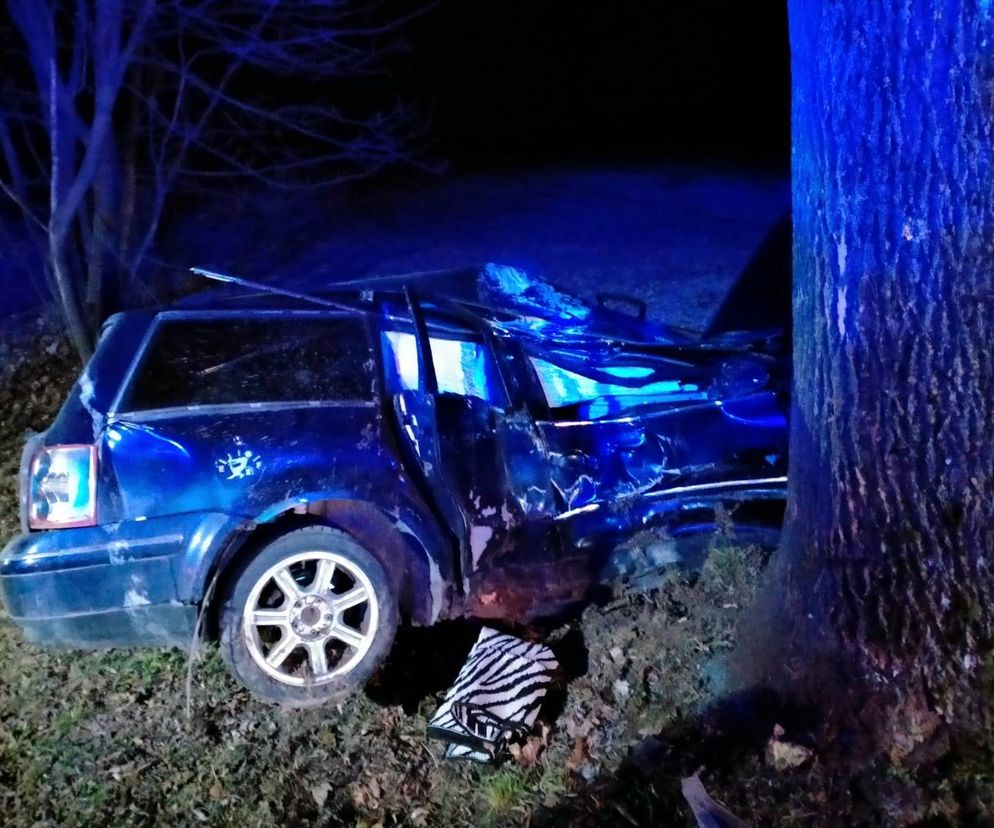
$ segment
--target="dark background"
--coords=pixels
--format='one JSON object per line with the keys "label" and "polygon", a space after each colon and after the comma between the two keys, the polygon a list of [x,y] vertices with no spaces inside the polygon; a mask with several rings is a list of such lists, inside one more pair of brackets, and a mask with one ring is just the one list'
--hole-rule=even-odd
{"label": "dark background", "polygon": [[[243,180],[175,193],[162,223],[157,256],[180,273],[191,262],[256,277],[284,271],[321,277],[437,268],[496,259],[575,277],[586,263],[604,273],[636,273],[639,263],[650,262],[661,274],[731,270],[746,239],[730,224],[774,227],[776,257],[757,254],[762,272],[784,284],[789,266],[789,226],[767,202],[740,184],[755,171],[786,181],[789,157],[789,62],[785,0],[615,1],[606,4],[556,0],[440,0],[402,28],[407,49],[384,57],[384,73],[368,79],[334,79],[328,99],[359,119],[404,101],[427,118],[427,151],[331,194],[317,187],[307,201],[276,208],[272,195]],[[22,222],[8,200],[0,200],[0,313],[35,306],[46,298],[38,252],[25,242]],[[322,97],[327,81],[263,77],[247,72],[238,80],[275,104]],[[5,81],[32,87],[20,54],[5,59]],[[658,257],[683,245],[686,265],[662,264]],[[385,0],[388,19],[395,2],[402,13],[420,0]],[[727,186],[706,180],[709,173],[731,172]],[[681,164],[701,186],[685,189]],[[621,169],[630,177],[606,180],[604,171]],[[191,167],[215,163],[193,152]],[[294,221],[272,221],[281,208]]]}
{"label": "dark background", "polygon": [[785,2],[728,0],[584,3],[543,0],[444,0],[407,29],[412,51],[399,78],[402,87],[431,113],[439,155],[458,165],[489,161],[672,160],[786,170],[789,144],[789,68]]}

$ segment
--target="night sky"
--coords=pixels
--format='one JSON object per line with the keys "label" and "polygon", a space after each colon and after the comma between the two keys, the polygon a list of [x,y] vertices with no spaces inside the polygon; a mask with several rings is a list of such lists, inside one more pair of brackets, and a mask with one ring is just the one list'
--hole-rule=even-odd
{"label": "night sky", "polygon": [[407,30],[413,49],[399,85],[431,110],[440,154],[459,166],[497,160],[529,162],[678,160],[712,164],[786,169],[789,143],[789,81],[786,4],[781,2],[744,3],[738,0],[679,3],[647,0],[581,4],[549,0],[445,0]]}

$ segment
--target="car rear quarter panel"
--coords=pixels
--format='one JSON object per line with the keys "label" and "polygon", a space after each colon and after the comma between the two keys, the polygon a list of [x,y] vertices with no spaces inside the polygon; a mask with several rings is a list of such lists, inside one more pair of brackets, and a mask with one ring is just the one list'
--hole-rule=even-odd
{"label": "car rear quarter panel", "polygon": [[103,468],[117,494],[121,519],[198,511],[221,511],[253,519],[272,505],[312,488],[316,479],[333,479],[359,499],[375,495],[375,483],[393,470],[394,460],[380,440],[381,420],[375,404],[351,403],[309,406],[227,407],[222,410],[181,410],[110,423],[103,441]]}
{"label": "car rear quarter panel", "polygon": [[329,501],[347,501],[374,505],[417,548],[416,554],[425,559],[420,570],[425,589],[432,591],[431,580],[446,582],[452,577],[452,546],[399,460],[377,404],[351,403],[261,408],[257,406],[225,411],[177,411],[110,423],[102,444],[103,470],[115,495],[116,520],[150,519],[195,512],[228,514],[232,519],[232,536],[204,545],[190,544],[183,569],[195,601],[203,595],[211,575],[256,525],[271,522],[292,511],[306,512],[308,504]]}

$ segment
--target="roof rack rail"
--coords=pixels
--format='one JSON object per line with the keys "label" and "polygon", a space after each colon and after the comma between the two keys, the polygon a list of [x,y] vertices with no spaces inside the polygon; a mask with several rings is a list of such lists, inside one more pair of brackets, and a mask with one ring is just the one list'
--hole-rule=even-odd
{"label": "roof rack rail", "polygon": [[276,287],[230,275],[217,272],[197,267],[191,267],[190,271],[195,274],[211,280],[234,285],[253,290],[257,290],[267,293],[297,299],[303,301],[344,311],[355,312],[356,308],[309,294]]}

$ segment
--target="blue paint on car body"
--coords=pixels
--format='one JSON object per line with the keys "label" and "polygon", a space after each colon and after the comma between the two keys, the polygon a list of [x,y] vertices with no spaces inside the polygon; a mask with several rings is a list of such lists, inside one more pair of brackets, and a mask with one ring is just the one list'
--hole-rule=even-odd
{"label": "blue paint on car body", "polygon": [[[641,302],[615,296],[588,304],[510,267],[488,267],[365,282],[310,297],[224,288],[158,310],[118,315],[107,324],[94,356],[49,430],[26,448],[22,465],[24,531],[0,554],[0,596],[31,642],[88,645],[186,643],[211,584],[260,532],[278,531],[284,519],[319,520],[338,526],[378,549],[386,569],[405,584],[406,612],[420,623],[462,614],[528,617],[588,596],[594,585],[639,567],[629,539],[645,529],[688,534],[692,527],[712,526],[722,505],[782,501],[786,479],[788,361],[774,334],[736,334],[696,337],[646,320]],[[56,526],[66,481],[51,472],[64,446],[94,447],[92,503],[73,504],[89,525],[39,529],[31,498],[48,497]],[[574,581],[560,576],[570,562],[583,574]],[[84,468],[71,489],[82,500]]]}

